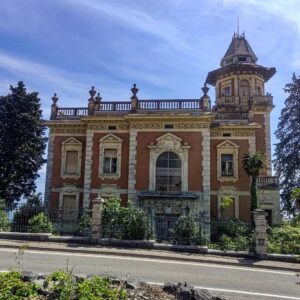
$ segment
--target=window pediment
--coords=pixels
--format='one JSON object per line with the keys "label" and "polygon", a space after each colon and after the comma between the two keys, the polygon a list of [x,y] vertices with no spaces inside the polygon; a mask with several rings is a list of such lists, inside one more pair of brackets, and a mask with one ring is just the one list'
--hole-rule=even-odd
{"label": "window pediment", "polygon": [[115,135],[110,133],[111,134],[108,134],[101,138],[100,139],[99,141],[102,143],[104,142],[105,143],[123,143],[123,139],[122,139]]}
{"label": "window pediment", "polygon": [[240,148],[240,146],[232,142],[232,141],[227,140],[217,145],[217,148],[220,149],[236,149]]}
{"label": "window pediment", "polygon": [[61,143],[65,146],[80,146],[83,144],[80,141],[73,137],[71,137]]}

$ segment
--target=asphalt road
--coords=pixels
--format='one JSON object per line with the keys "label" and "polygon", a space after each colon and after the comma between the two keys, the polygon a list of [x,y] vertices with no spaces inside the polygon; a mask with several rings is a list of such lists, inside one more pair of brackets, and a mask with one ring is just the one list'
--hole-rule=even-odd
{"label": "asphalt road", "polygon": [[[121,256],[73,253],[46,251],[26,250],[24,255],[23,264],[23,269],[38,272],[50,272],[59,269],[66,268],[68,259],[69,268],[73,268],[75,274],[96,274],[123,277],[127,277],[131,281],[144,281],[158,284],[162,284],[166,282],[178,283],[179,282],[186,282],[197,287],[209,289],[213,294],[225,296],[228,299],[300,299],[300,286],[296,286],[296,281],[299,280],[294,272],[265,269],[260,269],[242,266],[233,266],[191,262],[180,260],[173,261],[161,259],[139,258]],[[15,255],[18,250],[0,248],[0,270],[4,271],[16,266]]]}

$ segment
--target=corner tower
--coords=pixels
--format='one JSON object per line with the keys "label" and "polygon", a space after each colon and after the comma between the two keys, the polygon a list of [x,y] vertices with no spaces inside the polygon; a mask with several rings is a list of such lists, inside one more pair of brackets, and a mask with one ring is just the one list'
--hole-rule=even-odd
{"label": "corner tower", "polygon": [[256,150],[266,153],[267,159],[267,167],[266,174],[271,177],[271,159],[270,126],[270,112],[273,108],[273,99],[271,95],[265,91],[265,84],[276,72],[275,68],[268,68],[257,64],[258,59],[247,40],[244,33],[241,35],[234,33],[230,44],[225,54],[220,63],[220,68],[209,72],[207,76],[206,82],[215,87],[216,100],[214,109],[217,114],[216,122],[220,124],[228,123],[233,124],[241,123],[245,124],[259,123],[262,128],[256,132]]}

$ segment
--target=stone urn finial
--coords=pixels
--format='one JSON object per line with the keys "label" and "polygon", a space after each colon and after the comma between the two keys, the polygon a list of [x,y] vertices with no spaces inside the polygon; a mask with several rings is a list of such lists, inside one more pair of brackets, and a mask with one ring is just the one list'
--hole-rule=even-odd
{"label": "stone urn finial", "polygon": [[133,94],[131,98],[132,99],[138,99],[137,96],[137,94],[139,90],[136,86],[136,84],[134,83],[132,88],[131,89],[132,94]]}
{"label": "stone urn finial", "polygon": [[100,105],[102,98],[100,95],[100,93],[97,93],[97,96],[95,98],[95,110],[100,110]]}
{"label": "stone urn finial", "polygon": [[202,88],[203,93],[203,97],[206,97],[209,90],[209,87],[208,89],[206,82]]}
{"label": "stone urn finial", "polygon": [[90,96],[91,96],[89,100],[89,101],[93,101],[94,99],[95,94],[96,96],[96,91],[94,87],[95,86],[92,86],[90,91],[89,92]]}
{"label": "stone urn finial", "polygon": [[55,92],[52,98],[53,103],[52,106],[57,106],[57,104],[56,104],[59,99],[60,98],[58,98],[56,93]]}

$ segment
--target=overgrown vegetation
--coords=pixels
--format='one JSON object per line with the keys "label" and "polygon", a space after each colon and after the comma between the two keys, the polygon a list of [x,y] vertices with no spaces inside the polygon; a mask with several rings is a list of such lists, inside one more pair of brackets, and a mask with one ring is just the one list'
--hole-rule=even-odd
{"label": "overgrown vegetation", "polygon": [[79,221],[79,225],[77,233],[78,235],[85,236],[90,234],[92,222],[92,217],[91,219],[92,212],[90,209],[89,211],[85,211],[81,217]]}
{"label": "overgrown vegetation", "polygon": [[5,204],[4,200],[0,199],[0,232],[2,231],[7,232],[5,231],[10,231],[10,223],[7,214],[5,210]]}
{"label": "overgrown vegetation", "polygon": [[268,228],[267,242],[267,246],[268,252],[272,253],[289,254],[300,254],[300,227],[296,222],[295,226],[287,225],[283,225],[279,227]]}
{"label": "overgrown vegetation", "polygon": [[252,250],[253,232],[249,226],[245,224],[238,220],[231,220],[227,222],[215,222],[211,224],[211,243],[209,244],[209,248],[217,249],[221,250],[242,251],[247,251]]}
{"label": "overgrown vegetation", "polygon": [[113,285],[110,279],[106,277],[93,276],[85,279],[81,278],[77,278],[67,271],[60,270],[52,273],[46,279],[41,286],[41,282],[37,283],[28,281],[25,282],[21,272],[12,271],[0,274],[0,300],[34,299],[42,299],[75,300],[94,300],[98,299],[109,300],[126,300],[126,290],[122,284]]}
{"label": "overgrown vegetation", "polygon": [[52,223],[50,222],[48,218],[43,212],[40,213],[36,215],[28,221],[28,232],[35,233],[52,233],[54,230]]}
{"label": "overgrown vegetation", "polygon": [[42,197],[41,193],[38,193],[28,197],[26,203],[25,203],[18,208],[18,210],[14,213],[12,223],[12,231],[21,232],[27,232],[28,222],[28,221],[36,215],[43,211],[44,208],[42,202]]}
{"label": "overgrown vegetation", "polygon": [[177,244],[184,245],[201,245],[205,242],[202,236],[202,230],[198,220],[196,220],[193,218],[189,216],[183,216],[179,218],[179,219],[172,230],[172,232],[174,240]]}
{"label": "overgrown vegetation", "polygon": [[6,300],[29,299],[34,299],[38,294],[38,287],[35,283],[29,282],[25,282],[22,280],[22,276],[21,272],[13,271],[6,273],[0,273],[0,300]]}
{"label": "overgrown vegetation", "polygon": [[130,201],[128,201],[127,207],[121,206],[121,202],[119,198],[111,198],[104,203],[103,217],[102,215],[103,233],[104,237],[108,237],[112,238],[123,239],[135,240],[148,239],[151,237],[151,229],[148,218],[146,217],[145,213],[142,209],[138,208]]}

